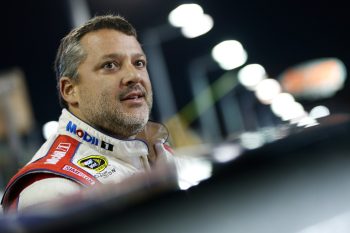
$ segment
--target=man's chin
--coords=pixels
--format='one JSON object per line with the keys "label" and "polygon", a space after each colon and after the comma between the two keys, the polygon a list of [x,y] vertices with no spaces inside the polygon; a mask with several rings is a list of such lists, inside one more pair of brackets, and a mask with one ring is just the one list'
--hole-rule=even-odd
{"label": "man's chin", "polygon": [[146,115],[144,111],[142,112],[129,112],[124,114],[124,119],[126,123],[127,121],[129,125],[135,124],[139,125],[143,125],[146,124],[149,118],[149,116],[147,113]]}
{"label": "man's chin", "polygon": [[148,107],[149,106],[140,106],[142,107],[133,108],[129,108],[124,111],[124,115],[129,118],[136,118],[140,120],[146,119],[148,120],[149,115],[150,111]]}

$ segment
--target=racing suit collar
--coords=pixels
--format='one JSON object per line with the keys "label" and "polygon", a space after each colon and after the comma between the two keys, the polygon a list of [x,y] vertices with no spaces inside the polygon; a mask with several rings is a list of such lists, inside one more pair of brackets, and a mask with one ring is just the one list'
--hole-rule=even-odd
{"label": "racing suit collar", "polygon": [[102,154],[110,155],[127,161],[134,160],[140,160],[140,157],[146,158],[152,160],[155,158],[154,144],[158,142],[165,143],[168,136],[168,130],[161,124],[149,121],[146,125],[143,131],[138,134],[135,139],[131,139],[123,140],[112,137],[96,129],[82,121],[67,110],[63,108],[59,121],[59,126],[58,133],[71,136],[82,143],[89,146]]}

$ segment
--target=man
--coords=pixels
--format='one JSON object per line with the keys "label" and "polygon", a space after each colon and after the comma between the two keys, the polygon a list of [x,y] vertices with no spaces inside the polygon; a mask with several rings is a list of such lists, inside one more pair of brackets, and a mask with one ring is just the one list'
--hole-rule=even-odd
{"label": "man", "polygon": [[5,212],[19,211],[43,202],[51,201],[63,196],[78,192],[84,187],[113,182],[117,183],[135,173],[150,170],[160,157],[171,160],[170,148],[165,144],[167,139],[167,131],[162,125],[148,121],[152,105],[152,88],[146,67],[147,59],[137,39],[135,30],[126,20],[119,16],[96,16],[82,26],[73,30],[62,40],[56,57],[55,66],[60,103],[63,108],[59,121],[59,128],[57,133],[46,141],[29,163],[13,177],[6,188],[2,203]]}

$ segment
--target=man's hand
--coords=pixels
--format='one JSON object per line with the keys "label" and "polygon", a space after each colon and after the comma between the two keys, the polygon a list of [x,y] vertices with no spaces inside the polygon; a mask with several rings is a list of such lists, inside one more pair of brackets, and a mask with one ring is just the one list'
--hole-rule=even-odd
{"label": "man's hand", "polygon": [[174,157],[170,152],[166,150],[163,143],[161,142],[157,142],[154,146],[157,157],[156,158],[155,166],[165,166],[163,165],[170,166],[175,166],[175,161]]}

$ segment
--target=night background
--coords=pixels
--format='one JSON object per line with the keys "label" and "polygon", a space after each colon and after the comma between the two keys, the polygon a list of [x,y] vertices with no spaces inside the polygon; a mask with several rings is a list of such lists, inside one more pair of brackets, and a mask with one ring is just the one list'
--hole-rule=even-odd
{"label": "night background", "polygon": [[[197,1],[207,14],[211,15],[214,21],[214,27],[207,34],[190,40],[179,35],[161,44],[174,93],[178,110],[192,99],[188,86],[188,66],[191,61],[198,57],[210,54],[211,48],[216,44],[225,39],[235,39],[240,41],[248,52],[248,63],[258,63],[264,66],[270,77],[276,77],[287,68],[308,60],[326,57],[335,57],[341,60],[348,66],[350,59],[350,54],[348,50],[350,17],[346,6],[340,1],[237,1],[222,0],[218,1]],[[57,119],[60,113],[60,109],[57,99],[55,77],[53,70],[53,62],[60,39],[71,29],[72,24],[68,1],[13,1],[3,3],[1,16],[2,28],[0,50],[2,55],[0,59],[0,70],[4,72],[14,67],[19,67],[24,72],[35,119],[39,127],[48,121]],[[173,1],[150,0],[112,1],[105,0],[95,1],[91,0],[86,2],[91,16],[107,13],[118,13],[127,18],[137,29],[141,43],[143,34],[146,30],[168,24],[167,14],[183,1]],[[332,112],[349,112],[349,84],[347,79],[345,88],[338,92],[334,98],[322,100]],[[304,103],[306,110],[319,103]],[[218,75],[223,72],[218,68],[213,74]],[[157,121],[156,105],[154,117]]]}
{"label": "night background", "polygon": [[[308,112],[317,105],[325,105],[332,115],[320,119],[320,124],[315,127],[296,126],[275,116],[268,105],[261,104],[250,90],[239,84],[223,96],[198,118],[193,118],[185,138],[176,124],[170,131],[189,144],[201,138],[206,143],[176,151],[197,159],[187,167],[187,176],[193,183],[182,190],[178,177],[169,169],[158,170],[139,179],[127,180],[121,185],[110,185],[97,197],[90,195],[65,200],[53,204],[55,212],[41,212],[21,218],[7,218],[0,215],[0,232],[111,232],[117,229],[123,232],[198,232],[202,233],[221,232],[293,232],[303,233],[326,232],[350,232],[350,211],[349,204],[350,188],[350,163],[348,138],[350,133],[350,84],[347,76],[343,88],[335,92],[333,96],[316,99],[297,99]],[[269,78],[278,79],[289,68],[306,62],[324,58],[336,58],[343,62],[346,69],[350,70],[350,13],[345,1],[287,0],[260,1],[256,0],[205,0],[192,1],[142,0],[44,0],[20,1],[3,1],[1,5],[0,72],[0,194],[17,169],[27,162],[44,141],[41,129],[46,122],[58,120],[61,111],[58,101],[53,63],[60,40],[77,24],[77,19],[112,13],[124,16],[137,30],[139,39],[148,57],[150,76],[154,88],[155,102],[151,118],[171,126],[169,119],[178,112],[182,113],[195,97],[191,88],[202,86],[204,79],[212,86],[223,77],[237,77],[237,72],[243,65],[231,71],[223,71],[210,57],[212,48],[223,40],[239,40],[249,55],[244,65],[258,63],[264,67]],[[196,3],[202,6],[204,12],[213,18],[214,26],[208,33],[192,39],[184,38],[178,29],[171,26],[168,21],[168,14],[181,3]],[[24,76],[30,108],[33,114],[34,127],[24,133],[14,130],[14,116],[22,113],[22,106],[6,105],[6,88],[1,82],[13,68],[21,70]],[[165,68],[170,80],[171,93],[154,79],[154,70]],[[162,115],[157,99],[162,99],[164,94],[173,97],[175,110]],[[163,58],[164,66],[157,60],[150,59],[151,43],[157,44]],[[202,72],[203,79],[193,83],[193,71]],[[213,111],[217,114],[218,122],[209,120]],[[215,134],[215,123],[219,124],[220,135]],[[191,108],[187,113],[191,117],[196,114]],[[159,43],[149,38],[156,35]],[[320,228],[307,228],[316,224]],[[244,145],[244,138],[249,143]]]}

